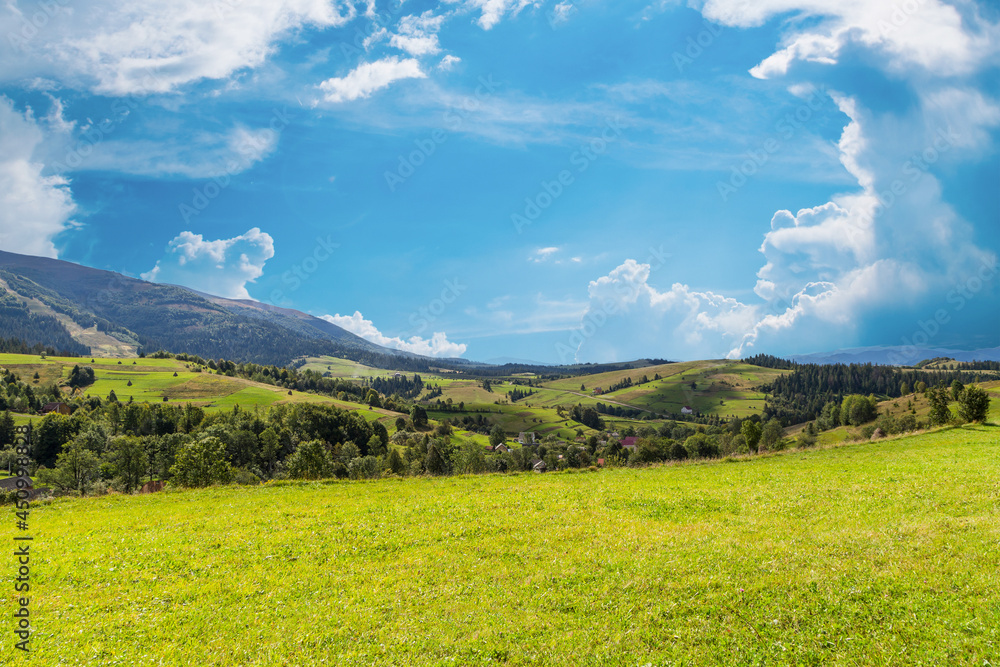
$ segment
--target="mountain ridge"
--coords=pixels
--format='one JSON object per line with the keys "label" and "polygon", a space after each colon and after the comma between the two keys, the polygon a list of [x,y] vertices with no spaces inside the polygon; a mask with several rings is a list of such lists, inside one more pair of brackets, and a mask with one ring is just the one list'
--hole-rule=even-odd
{"label": "mountain ridge", "polygon": [[[315,354],[338,354],[349,358],[382,357],[424,365],[432,359],[379,346],[331,323],[299,311],[246,300],[227,299],[181,286],[153,283],[115,273],[60,260],[0,251],[0,276],[4,297],[12,303],[32,304],[46,330],[52,329],[56,319],[67,335],[95,354],[150,352],[161,349],[229,360],[285,365],[297,358]],[[82,342],[84,331],[121,342],[116,351],[106,345],[97,350]],[[0,328],[13,330],[12,318],[25,319],[22,310],[0,313]],[[48,340],[29,340],[25,342],[49,344]],[[68,351],[81,354],[79,347]]]}

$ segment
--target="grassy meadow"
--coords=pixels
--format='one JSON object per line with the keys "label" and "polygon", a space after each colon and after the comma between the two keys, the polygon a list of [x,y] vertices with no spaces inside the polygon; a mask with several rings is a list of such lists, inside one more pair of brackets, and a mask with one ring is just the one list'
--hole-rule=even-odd
{"label": "grassy meadow", "polygon": [[[473,664],[672,665],[786,664],[791,665],[996,665],[1000,652],[1000,427],[989,425],[948,429],[898,440],[785,453],[756,459],[566,474],[395,479],[375,482],[294,483],[56,501],[33,508],[32,609],[35,632],[30,663],[6,644],[6,664],[83,665]],[[6,567],[8,609],[13,605],[12,567]]]}

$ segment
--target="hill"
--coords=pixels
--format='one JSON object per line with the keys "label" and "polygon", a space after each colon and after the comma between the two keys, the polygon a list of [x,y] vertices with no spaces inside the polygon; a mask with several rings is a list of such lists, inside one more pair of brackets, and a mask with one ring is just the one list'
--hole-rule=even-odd
{"label": "hill", "polygon": [[300,312],[251,301],[223,299],[181,287],[151,283],[58,260],[0,252],[0,334],[55,347],[74,354],[109,356],[133,356],[139,351],[151,352],[160,349],[197,355],[208,358],[284,365],[302,356],[332,354],[372,363],[390,363],[395,366],[425,368],[428,359],[379,347],[328,322]]}
{"label": "hill", "polygon": [[[67,499],[35,506],[31,613],[41,629],[33,637],[31,664],[342,664],[785,664],[993,664],[1000,639],[1000,611],[995,604],[996,540],[996,481],[1000,472],[995,425],[954,429],[900,440],[780,455],[746,461],[553,475],[483,476],[330,483],[285,483],[137,496]],[[12,650],[11,665],[29,664],[27,658]]]}

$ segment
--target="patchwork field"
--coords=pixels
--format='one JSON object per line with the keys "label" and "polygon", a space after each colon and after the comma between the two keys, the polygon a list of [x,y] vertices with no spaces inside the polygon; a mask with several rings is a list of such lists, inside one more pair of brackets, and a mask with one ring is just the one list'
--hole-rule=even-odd
{"label": "patchwork field", "polygon": [[[238,405],[245,408],[262,407],[283,403],[326,403],[350,410],[356,410],[369,420],[382,420],[388,426],[399,414],[329,397],[295,391],[244,379],[214,374],[205,369],[195,373],[193,364],[172,359],[126,358],[68,358],[50,357],[43,359],[35,355],[1,354],[0,365],[20,375],[24,380],[45,386],[66,379],[74,365],[93,367],[97,381],[81,390],[81,394],[107,397],[112,390],[120,401],[155,402],[189,403],[210,410],[228,410]],[[27,423],[31,418],[25,415],[15,415],[16,424]],[[40,375],[37,381],[32,379],[35,372]]]}
{"label": "patchwork field", "polygon": [[[783,454],[753,460],[563,474],[386,480],[368,483],[306,483],[57,501],[32,511],[32,664],[62,665],[481,664],[780,664],[785,665],[996,664],[1000,656],[1000,485],[1000,428],[980,425],[891,441]],[[6,664],[27,665],[30,660],[7,648]]]}

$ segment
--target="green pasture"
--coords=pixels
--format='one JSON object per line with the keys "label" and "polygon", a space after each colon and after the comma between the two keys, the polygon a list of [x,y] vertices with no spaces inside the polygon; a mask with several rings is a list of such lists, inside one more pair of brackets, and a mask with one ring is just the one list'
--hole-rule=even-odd
{"label": "green pasture", "polygon": [[[1000,430],[995,425],[952,429],[880,443],[866,443],[742,460],[565,474],[392,479],[373,482],[289,483],[36,503],[31,512],[31,654],[16,652],[9,631],[3,661],[12,665],[264,665],[297,664],[364,665],[996,665],[1000,659],[1000,495]],[[7,568],[7,618],[14,608],[13,569]],[[8,542],[15,532],[12,520],[2,528]]]}

